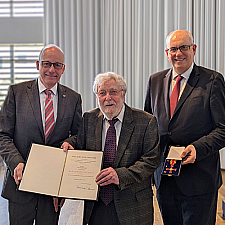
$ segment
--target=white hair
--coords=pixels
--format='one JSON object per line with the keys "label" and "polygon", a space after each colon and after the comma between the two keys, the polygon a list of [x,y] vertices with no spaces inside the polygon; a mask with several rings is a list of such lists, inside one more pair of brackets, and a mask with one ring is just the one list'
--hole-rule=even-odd
{"label": "white hair", "polygon": [[114,79],[119,87],[122,88],[120,89],[126,93],[127,88],[125,80],[119,75],[113,72],[105,72],[107,73],[102,73],[97,75],[95,78],[93,86],[93,91],[96,95],[97,91],[97,87],[99,84],[99,86],[105,82],[109,80]]}

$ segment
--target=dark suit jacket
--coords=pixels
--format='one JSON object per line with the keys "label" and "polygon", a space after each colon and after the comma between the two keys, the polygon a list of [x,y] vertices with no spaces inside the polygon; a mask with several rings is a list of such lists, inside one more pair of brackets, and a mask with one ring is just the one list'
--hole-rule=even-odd
{"label": "dark suit jacket", "polygon": [[[45,137],[43,128],[37,80],[34,80],[13,85],[9,88],[8,96],[6,98],[2,110],[0,118],[0,154],[6,163],[7,167],[6,174],[3,186],[2,195],[3,197],[15,202],[28,202],[33,196],[33,194],[20,191],[16,191],[16,184],[13,177],[13,172],[18,163],[25,162],[28,156],[31,145],[30,143],[45,144]],[[46,145],[57,147],[59,147],[60,142],[69,137],[69,135],[73,135],[77,134],[78,128],[82,118],[81,113],[81,96],[72,90],[60,84],[58,86],[58,101],[57,120],[53,130],[49,137],[48,137]]]}
{"label": "dark suit jacket", "polygon": [[[118,188],[115,184],[114,189],[114,200],[116,209],[121,225],[126,224],[132,225],[151,224],[153,220],[152,199],[151,176],[159,164],[159,139],[157,122],[155,117],[145,112],[131,108],[125,105],[125,111],[115,160],[114,167],[118,175],[120,183]],[[72,144],[75,148],[102,151],[102,134],[103,114],[99,109],[95,109],[83,115],[83,125],[79,130],[76,143],[76,139],[72,137],[66,141]],[[84,218],[84,224],[87,224],[91,215],[94,204],[94,201],[85,201]]]}
{"label": "dark suit jacket", "polygon": [[160,186],[161,174],[163,163],[165,158],[168,153],[168,145],[175,145],[186,146],[191,144],[195,146],[197,153],[197,157],[195,163],[182,166],[180,176],[175,178],[177,185],[184,194],[189,196],[198,195],[215,191],[221,186],[222,182],[220,170],[220,163],[219,150],[225,146],[225,85],[223,76],[217,72],[195,65],[191,73],[181,97],[176,107],[172,118],[170,118],[169,97],[169,90],[172,74],[170,69],[162,71],[152,75],[149,79],[145,104],[145,111],[149,112],[156,116],[158,121],[160,137],[161,161],[160,166],[155,173],[155,182],[157,189]]}

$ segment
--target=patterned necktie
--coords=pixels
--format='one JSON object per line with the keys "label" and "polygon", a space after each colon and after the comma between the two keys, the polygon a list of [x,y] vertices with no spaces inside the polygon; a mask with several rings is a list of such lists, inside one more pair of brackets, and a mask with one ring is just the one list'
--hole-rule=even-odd
{"label": "patterned necktie", "polygon": [[[116,119],[107,121],[111,124],[110,125],[109,128],[108,128],[106,136],[104,153],[103,160],[103,166],[104,168],[113,167],[114,162],[116,153],[116,131],[114,125],[118,120],[116,117]],[[100,187],[100,196],[103,202],[107,205],[113,200],[113,184],[111,184],[104,186]]]}
{"label": "patterned necktie", "polygon": [[170,99],[170,114],[172,118],[172,116],[174,111],[177,103],[180,91],[180,82],[183,77],[179,75],[178,74],[175,85],[172,92]]}
{"label": "patterned necktie", "polygon": [[51,90],[46,90],[44,91],[46,95],[45,102],[45,143],[49,135],[52,131],[54,127],[54,117],[53,102],[51,98]]}

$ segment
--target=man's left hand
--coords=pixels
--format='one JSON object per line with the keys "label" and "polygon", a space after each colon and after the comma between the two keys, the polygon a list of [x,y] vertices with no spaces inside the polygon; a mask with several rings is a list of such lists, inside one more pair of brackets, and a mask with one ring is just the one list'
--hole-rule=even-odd
{"label": "man's left hand", "polygon": [[194,163],[196,159],[196,150],[194,146],[192,145],[188,145],[182,153],[181,156],[182,160],[183,158],[182,165],[183,165],[191,163]]}
{"label": "man's left hand", "polygon": [[62,149],[63,147],[63,151],[66,152],[70,149],[73,150],[74,150],[73,146],[68,143],[69,142],[64,142],[61,146]]}
{"label": "man's left hand", "polygon": [[22,175],[23,177],[22,173],[24,168],[24,163],[19,163],[14,170],[14,179],[17,185],[19,185],[20,180],[22,180]]}
{"label": "man's left hand", "polygon": [[106,168],[101,171],[100,172],[96,177],[96,180],[95,180],[98,185],[103,186],[108,185],[112,183],[117,184],[115,185],[119,185],[119,179],[117,174],[115,170],[111,167],[107,168]]}
{"label": "man's left hand", "polygon": [[[59,206],[61,209],[64,204],[65,200],[63,197],[63,199],[59,198],[61,199],[54,197],[53,198],[53,205],[54,203],[55,212],[58,212]],[[58,201],[61,200],[60,202]]]}

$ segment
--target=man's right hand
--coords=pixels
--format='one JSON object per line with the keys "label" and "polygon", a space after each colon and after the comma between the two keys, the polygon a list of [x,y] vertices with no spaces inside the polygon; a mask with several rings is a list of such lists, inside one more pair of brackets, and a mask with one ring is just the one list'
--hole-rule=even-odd
{"label": "man's right hand", "polygon": [[182,165],[188,164],[190,163],[194,163],[196,159],[196,150],[194,146],[195,145],[188,145],[184,150],[181,155],[181,158],[184,159],[186,159],[182,161]]}
{"label": "man's right hand", "polygon": [[73,146],[68,143],[69,142],[65,142],[61,145],[61,149],[62,147],[64,152],[68,151],[68,149],[73,150],[74,150]]}
{"label": "man's right hand", "polygon": [[24,163],[19,163],[15,169],[14,170],[14,179],[17,185],[18,185],[20,180],[22,180],[22,174],[24,166]]}

